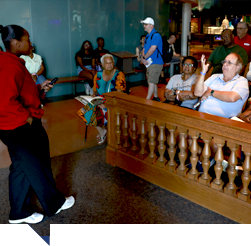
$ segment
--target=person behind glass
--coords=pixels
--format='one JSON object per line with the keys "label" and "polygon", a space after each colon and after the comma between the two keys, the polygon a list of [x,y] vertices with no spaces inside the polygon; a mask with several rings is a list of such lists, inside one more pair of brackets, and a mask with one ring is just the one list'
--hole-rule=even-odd
{"label": "person behind glass", "polygon": [[137,67],[140,68],[145,68],[145,67],[141,62],[142,55],[144,46],[145,39],[146,35],[141,35],[140,40],[140,45],[136,47],[135,52],[135,53],[137,57],[138,64]]}
{"label": "person behind glass", "polygon": [[196,58],[195,58],[191,56],[186,56],[182,61],[182,67],[183,73],[181,74],[176,75],[172,76],[166,87],[165,92],[165,96],[166,100],[165,103],[176,104],[180,106],[192,109],[194,109],[194,105],[198,102],[198,97],[193,94],[195,83],[195,82],[198,77],[195,73],[196,70],[198,66],[198,62],[197,62]]}
{"label": "person behind glass", "polygon": [[[103,71],[97,72],[94,77],[94,84],[93,88],[94,92],[92,96],[101,96],[105,93],[113,91],[119,91],[121,92],[126,90],[126,81],[124,73],[118,70],[114,66],[114,57],[110,54],[106,54],[101,57],[101,61],[103,69]],[[100,105],[92,107],[91,109],[83,114],[80,109],[77,114],[82,118],[83,118],[88,126],[95,126],[98,132],[97,139],[98,144],[104,143],[106,139],[107,130],[105,128],[107,124],[107,109],[104,103]]]}
{"label": "person behind glass", "polygon": [[28,56],[24,55],[22,55],[19,57],[25,61],[25,66],[31,75],[32,78],[36,84],[40,84],[44,82],[46,79],[43,75],[45,69],[42,58],[40,55],[34,53],[34,46],[32,45],[31,44],[30,53]]}
{"label": "person behind glass", "polygon": [[176,36],[173,34],[172,34],[167,41],[169,48],[170,58],[170,62],[177,62],[181,60],[181,55],[177,53],[176,53],[174,45],[176,41]]}
{"label": "person behind glass", "polygon": [[92,85],[93,78],[96,72],[95,67],[95,56],[93,51],[93,47],[90,41],[89,40],[85,40],[82,45],[80,50],[76,53],[75,57],[77,68],[77,70],[78,76],[86,78],[88,81],[89,82],[85,84],[86,93],[87,95],[91,95],[93,94]]}
{"label": "person behind glass", "polygon": [[0,109],[0,138],[7,147],[12,162],[10,167],[9,182],[9,194],[10,206],[9,223],[38,223],[43,220],[44,215],[33,211],[30,205],[32,193],[35,192],[45,212],[48,216],[52,216],[58,213],[62,210],[70,208],[74,204],[75,200],[72,196],[67,198],[57,189],[55,181],[52,174],[48,137],[45,130],[42,125],[41,120],[44,112],[41,108],[41,98],[44,98],[44,93],[53,87],[48,80],[38,85],[35,84],[26,68],[23,60],[19,58],[22,55],[30,55],[31,43],[29,37],[29,33],[21,27],[16,25],[9,25],[4,27],[0,25],[0,31],[3,42],[5,46],[6,52],[0,52],[0,84],[1,88],[0,93],[1,100]]}
{"label": "person behind glass", "polygon": [[104,38],[100,37],[97,38],[97,43],[98,47],[94,50],[94,55],[96,60],[95,61],[96,65],[96,69],[97,71],[101,71],[101,67],[102,65],[100,61],[101,57],[106,54],[109,53],[107,54],[111,53],[106,49],[104,49],[104,47],[105,43]]}

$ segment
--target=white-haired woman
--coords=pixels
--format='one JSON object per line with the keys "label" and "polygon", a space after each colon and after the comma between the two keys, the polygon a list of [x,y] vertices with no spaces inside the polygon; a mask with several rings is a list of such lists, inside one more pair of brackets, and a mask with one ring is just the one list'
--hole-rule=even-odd
{"label": "white-haired woman", "polygon": [[[114,67],[114,57],[110,54],[106,54],[101,57],[101,62],[103,69],[102,71],[96,73],[93,80],[93,88],[94,94],[91,96],[101,96],[105,93],[113,91],[121,91],[121,92],[126,90],[126,82],[125,75]],[[107,124],[107,109],[103,103],[101,105],[94,107],[91,112],[90,110],[84,114],[79,111],[78,113],[80,117],[83,116],[85,121],[88,126],[95,126],[98,132],[97,138],[98,144],[104,143],[106,139],[106,135],[107,131],[105,127]]]}

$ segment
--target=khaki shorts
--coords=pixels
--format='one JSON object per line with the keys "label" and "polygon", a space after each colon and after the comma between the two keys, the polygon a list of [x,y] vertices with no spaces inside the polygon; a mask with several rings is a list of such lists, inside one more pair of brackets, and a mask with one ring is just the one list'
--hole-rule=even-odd
{"label": "khaki shorts", "polygon": [[147,70],[146,74],[148,79],[148,83],[151,83],[158,84],[160,75],[163,68],[163,65],[157,64],[152,64],[154,65],[150,65],[147,69]]}

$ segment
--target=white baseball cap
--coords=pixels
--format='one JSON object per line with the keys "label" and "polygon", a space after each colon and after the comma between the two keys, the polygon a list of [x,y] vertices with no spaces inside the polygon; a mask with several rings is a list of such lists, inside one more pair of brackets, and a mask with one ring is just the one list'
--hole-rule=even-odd
{"label": "white baseball cap", "polygon": [[151,17],[147,17],[145,20],[141,20],[140,22],[146,24],[150,24],[154,25],[154,21]]}

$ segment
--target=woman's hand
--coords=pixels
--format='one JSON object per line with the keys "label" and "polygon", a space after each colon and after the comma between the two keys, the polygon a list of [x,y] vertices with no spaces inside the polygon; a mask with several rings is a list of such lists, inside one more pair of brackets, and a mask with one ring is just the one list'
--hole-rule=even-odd
{"label": "woman's hand", "polygon": [[31,76],[34,82],[36,83],[37,81],[37,76],[34,74],[35,75],[31,74]]}
{"label": "woman's hand", "polygon": [[50,80],[47,80],[42,83],[41,84],[41,88],[42,90],[43,88],[44,92],[48,92],[52,87],[53,89],[53,85],[50,85],[51,80],[50,82]]}
{"label": "woman's hand", "polygon": [[246,111],[242,113],[239,117],[241,119],[246,122],[250,123],[251,111]]}

